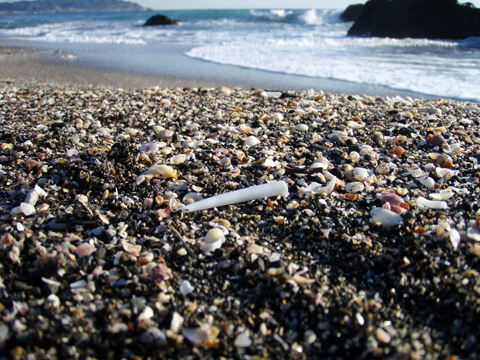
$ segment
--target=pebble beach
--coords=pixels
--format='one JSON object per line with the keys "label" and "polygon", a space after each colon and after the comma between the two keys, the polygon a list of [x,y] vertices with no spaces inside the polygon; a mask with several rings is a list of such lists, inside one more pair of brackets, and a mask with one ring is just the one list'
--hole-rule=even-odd
{"label": "pebble beach", "polygon": [[[480,210],[479,206],[480,104],[451,100],[420,100],[411,98],[327,93],[320,90],[286,91],[224,87],[152,87],[120,88],[10,81],[0,84],[0,352],[8,359],[200,359],[477,359],[480,355],[478,313],[480,309]],[[288,194],[190,212],[181,208],[224,193],[282,181],[288,186]]]}

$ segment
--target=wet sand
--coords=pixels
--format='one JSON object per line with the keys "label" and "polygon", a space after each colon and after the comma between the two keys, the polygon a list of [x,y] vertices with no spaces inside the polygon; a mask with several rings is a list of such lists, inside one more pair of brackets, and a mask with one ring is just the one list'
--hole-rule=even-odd
{"label": "wet sand", "polygon": [[0,46],[4,46],[3,52],[11,55],[4,55],[0,64],[0,80],[15,80],[16,84],[37,82],[66,86],[99,86],[116,88],[135,89],[153,86],[168,87],[217,87],[221,86],[277,90],[304,90],[311,89],[340,94],[361,94],[377,96],[397,96],[425,99],[435,99],[435,96],[387,88],[387,87],[336,80],[283,74],[214,63],[188,57],[184,53],[190,49],[185,46],[166,46],[148,47],[129,45],[49,43],[26,41],[17,42],[3,39]]}

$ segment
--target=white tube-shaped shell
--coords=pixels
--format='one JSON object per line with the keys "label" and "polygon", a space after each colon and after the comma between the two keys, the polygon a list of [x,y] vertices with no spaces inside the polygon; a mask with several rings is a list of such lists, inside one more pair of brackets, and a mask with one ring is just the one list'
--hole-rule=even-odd
{"label": "white tube-shaped shell", "polygon": [[257,199],[274,196],[280,196],[278,195],[287,196],[288,194],[288,185],[283,181],[277,181],[261,185],[250,187],[211,197],[188,205],[182,208],[182,211],[187,213],[189,212],[202,210],[217,207],[235,204]]}
{"label": "white tube-shaped shell", "polygon": [[443,201],[428,200],[420,196],[416,199],[417,207],[420,209],[444,209],[448,208],[447,202]]}
{"label": "white tube-shaped shell", "polygon": [[429,197],[434,200],[447,200],[454,196],[456,194],[453,192],[443,192],[441,193],[433,193],[429,194]]}

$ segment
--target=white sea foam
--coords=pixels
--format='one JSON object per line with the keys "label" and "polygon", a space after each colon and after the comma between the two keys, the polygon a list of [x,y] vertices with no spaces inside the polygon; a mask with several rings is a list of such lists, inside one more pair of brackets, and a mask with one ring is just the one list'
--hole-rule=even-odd
{"label": "white sea foam", "polygon": [[257,17],[261,17],[266,18],[272,20],[282,19],[289,15],[293,15],[293,12],[288,10],[282,9],[261,10],[251,9],[250,14]]}
{"label": "white sea foam", "polygon": [[306,11],[300,17],[306,25],[320,25],[328,23],[340,23],[341,21],[340,16],[342,12],[334,12],[327,10],[323,10],[311,9]]}
{"label": "white sea foam", "polygon": [[468,55],[468,51],[462,52],[459,42],[407,39],[348,38],[316,37],[304,37],[299,39],[263,39],[256,41],[241,41],[218,44],[210,44],[195,48],[188,52],[188,56],[219,63],[290,74],[333,79],[387,86],[391,88],[409,90],[422,93],[462,99],[480,100],[480,58]]}

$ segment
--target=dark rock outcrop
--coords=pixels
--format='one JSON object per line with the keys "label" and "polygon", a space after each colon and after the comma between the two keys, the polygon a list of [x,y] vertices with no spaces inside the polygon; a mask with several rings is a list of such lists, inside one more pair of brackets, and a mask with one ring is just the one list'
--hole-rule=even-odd
{"label": "dark rock outcrop", "polygon": [[157,14],[152,16],[145,22],[144,26],[149,26],[168,25],[174,25],[178,24],[178,20],[173,20],[168,17],[165,15],[159,14]]}
{"label": "dark rock outcrop", "polygon": [[0,14],[17,14],[40,13],[51,13],[74,12],[85,12],[90,11],[94,12],[121,11],[143,11],[150,10],[135,3],[126,1],[112,0],[104,0],[100,1],[96,0],[40,0],[38,1],[22,1],[11,3],[0,3]]}
{"label": "dark rock outcrop", "polygon": [[340,16],[342,20],[347,21],[356,21],[361,14],[363,9],[364,4],[353,4],[349,6],[348,6],[344,12]]}
{"label": "dark rock outcrop", "polygon": [[458,4],[457,0],[369,0],[362,8],[361,14],[348,32],[348,36],[365,36],[399,38],[414,38],[447,39],[457,40],[472,37],[480,37],[480,10],[469,4]]}

